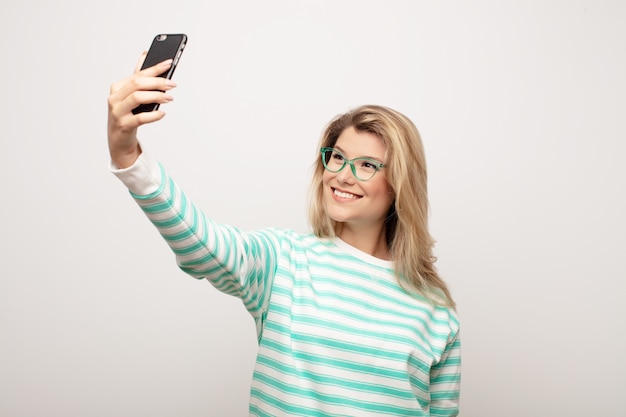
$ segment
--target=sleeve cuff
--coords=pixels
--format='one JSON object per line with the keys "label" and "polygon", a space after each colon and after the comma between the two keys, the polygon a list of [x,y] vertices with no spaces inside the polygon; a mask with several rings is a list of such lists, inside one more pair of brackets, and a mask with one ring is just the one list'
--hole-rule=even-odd
{"label": "sleeve cuff", "polygon": [[162,178],[160,165],[154,160],[143,150],[141,154],[134,164],[129,167],[120,169],[111,161],[109,165],[110,171],[119,179],[124,183],[131,193],[142,196],[148,195],[153,193],[160,187]]}

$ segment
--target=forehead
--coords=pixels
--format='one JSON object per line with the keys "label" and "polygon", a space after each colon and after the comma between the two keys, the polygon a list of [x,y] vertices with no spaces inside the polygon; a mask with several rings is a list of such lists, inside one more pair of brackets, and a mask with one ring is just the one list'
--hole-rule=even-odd
{"label": "forehead", "polygon": [[334,147],[340,149],[348,158],[363,157],[363,156],[377,159],[382,161],[384,159],[386,151],[386,147],[382,139],[372,133],[364,131],[358,131],[353,127],[348,127],[339,136]]}

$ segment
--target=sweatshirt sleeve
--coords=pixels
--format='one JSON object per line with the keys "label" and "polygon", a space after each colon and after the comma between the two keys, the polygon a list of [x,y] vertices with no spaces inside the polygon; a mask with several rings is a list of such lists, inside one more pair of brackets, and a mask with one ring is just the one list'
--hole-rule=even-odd
{"label": "sweatshirt sleeve", "polygon": [[459,405],[461,374],[461,346],[460,335],[458,330],[449,339],[442,356],[441,361],[432,367],[430,376],[431,384],[430,390],[431,394],[430,416],[457,416],[459,413]]}
{"label": "sweatshirt sleeve", "polygon": [[161,165],[144,152],[132,167],[121,169],[111,166],[111,170],[128,188],[132,196],[149,219],[156,227],[174,253],[178,266],[185,272],[198,279],[205,278],[220,291],[240,298],[257,323],[257,331],[260,336],[260,326],[267,307],[272,280],[277,266],[277,259],[280,247],[280,234],[277,230],[269,229],[246,233],[228,225],[219,225],[209,218],[191,202]]}

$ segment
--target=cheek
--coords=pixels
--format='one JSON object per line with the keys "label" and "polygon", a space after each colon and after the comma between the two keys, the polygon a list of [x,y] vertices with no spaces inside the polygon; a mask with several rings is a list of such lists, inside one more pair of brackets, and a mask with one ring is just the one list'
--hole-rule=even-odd
{"label": "cheek", "polygon": [[394,194],[391,186],[385,180],[379,184],[375,188],[375,192],[373,189],[371,196],[375,198],[378,202],[381,208],[387,211],[393,202],[394,198]]}
{"label": "cheek", "polygon": [[331,178],[331,176],[326,172],[324,172],[324,173],[321,180],[322,184],[322,196],[323,196],[325,200],[330,194],[329,190],[330,190],[329,182]]}
{"label": "cheek", "polygon": [[322,176],[322,184],[325,186],[327,186],[329,182],[333,177],[334,174],[331,173],[325,170]]}
{"label": "cheek", "polygon": [[392,189],[390,185],[384,177],[379,178],[375,178],[375,182],[370,183],[370,187],[371,194],[375,194],[377,196],[381,198],[386,198],[390,196],[392,192]]}

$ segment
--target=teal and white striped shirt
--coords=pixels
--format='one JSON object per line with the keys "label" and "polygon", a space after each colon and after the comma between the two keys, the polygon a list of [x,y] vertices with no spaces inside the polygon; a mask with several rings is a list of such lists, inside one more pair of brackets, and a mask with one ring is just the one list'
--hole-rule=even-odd
{"label": "teal and white striped shirt", "polygon": [[144,153],[133,167],[113,171],[127,185],[133,196],[173,250],[181,269],[196,278],[205,278],[221,291],[240,298],[256,322],[259,348],[250,394],[250,416],[456,416],[458,412],[460,377],[460,342],[458,317],[452,309],[433,305],[418,295],[409,295],[398,285],[392,264],[361,252],[338,239],[321,239],[313,235],[274,229],[246,232],[213,222],[190,202],[164,170]]}

